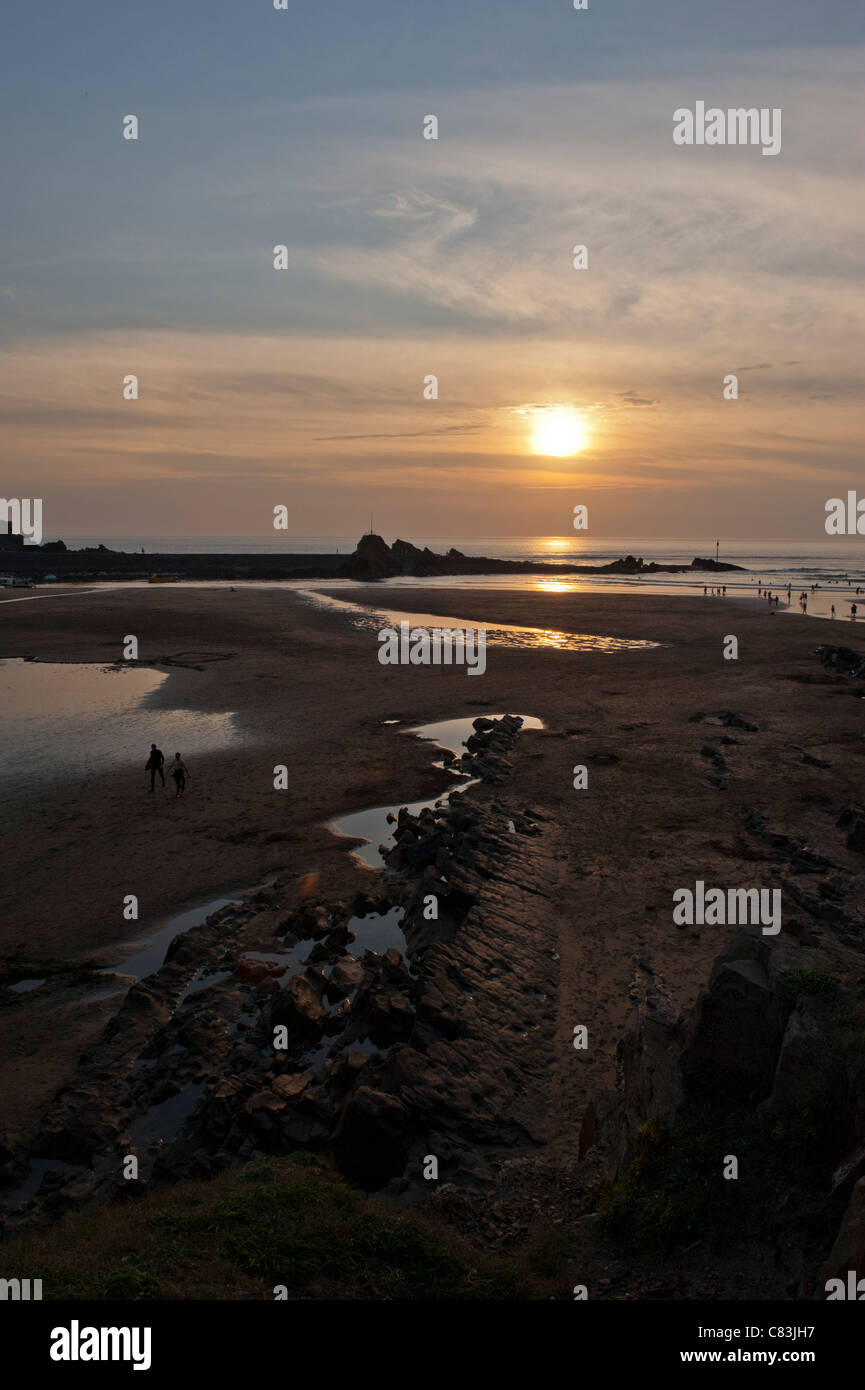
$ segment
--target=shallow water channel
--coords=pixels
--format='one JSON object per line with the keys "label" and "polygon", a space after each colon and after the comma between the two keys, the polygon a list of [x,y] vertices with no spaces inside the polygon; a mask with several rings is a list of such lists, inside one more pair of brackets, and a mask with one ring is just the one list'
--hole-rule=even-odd
{"label": "shallow water channel", "polygon": [[613,652],[657,648],[660,644],[649,640],[617,638],[598,634],[574,633],[556,629],[477,621],[425,613],[373,608],[312,590],[301,590],[302,597],[320,606],[344,613],[356,627],[378,633],[384,627],[399,628],[400,623],[408,623],[413,627],[458,630],[483,630],[486,635],[486,645],[530,649],[548,649],[578,652]]}
{"label": "shallow water channel", "polygon": [[[355,848],[352,853],[370,868],[381,868],[383,860],[378,847],[385,845],[388,849],[392,847],[395,827],[388,822],[388,815],[396,816],[400,808],[405,806],[411,814],[417,816],[424,808],[438,806],[454,791],[463,791],[478,779],[466,779],[435,797],[409,803],[401,802],[366,808],[335,819],[328,827],[339,835],[362,839],[365,843]],[[407,728],[400,733],[414,735],[458,756],[465,751],[465,742],[473,734],[476,715]],[[534,717],[523,715],[523,730],[538,730],[544,727],[542,721]],[[502,714],[484,714],[484,718],[499,719]]]}

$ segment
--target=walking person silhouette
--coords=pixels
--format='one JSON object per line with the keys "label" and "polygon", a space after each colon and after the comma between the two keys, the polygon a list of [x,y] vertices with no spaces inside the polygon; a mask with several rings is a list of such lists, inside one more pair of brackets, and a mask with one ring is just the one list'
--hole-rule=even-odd
{"label": "walking person silhouette", "polygon": [[180,797],[183,793],[185,789],[186,780],[190,775],[188,769],[183,761],[179,751],[175,756],[171,771],[172,778],[175,780],[176,788],[176,798]]}
{"label": "walking person silhouette", "polygon": [[154,791],[155,778],[158,772],[163,788],[165,785],[165,778],[163,768],[165,760],[164,755],[153,742],[151,746],[150,754],[145,766],[145,770],[150,772],[150,793]]}

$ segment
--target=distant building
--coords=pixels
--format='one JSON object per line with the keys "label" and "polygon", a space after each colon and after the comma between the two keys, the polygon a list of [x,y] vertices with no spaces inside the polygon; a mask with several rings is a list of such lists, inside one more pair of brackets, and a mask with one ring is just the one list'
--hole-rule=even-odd
{"label": "distant building", "polygon": [[13,533],[12,528],[12,522],[11,519],[7,521],[7,529],[5,534],[0,530],[0,551],[15,551],[24,549],[24,539],[22,535]]}

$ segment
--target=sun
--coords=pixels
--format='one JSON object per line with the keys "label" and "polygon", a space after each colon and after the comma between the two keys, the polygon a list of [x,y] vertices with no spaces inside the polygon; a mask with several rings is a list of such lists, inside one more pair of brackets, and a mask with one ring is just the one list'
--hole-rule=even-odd
{"label": "sun", "polygon": [[534,417],[531,443],[534,454],[561,457],[571,456],[584,449],[588,441],[588,431],[584,419],[578,412],[566,407],[555,406],[538,411]]}

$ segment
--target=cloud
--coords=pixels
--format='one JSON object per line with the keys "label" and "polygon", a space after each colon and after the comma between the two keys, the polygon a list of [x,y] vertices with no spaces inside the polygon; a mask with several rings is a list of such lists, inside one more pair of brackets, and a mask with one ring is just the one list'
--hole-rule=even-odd
{"label": "cloud", "polygon": [[422,438],[431,438],[449,435],[463,435],[477,433],[484,428],[479,424],[467,424],[440,427],[417,431],[393,432],[378,434],[351,434],[327,436],[316,436],[316,442],[334,442],[346,440],[368,440]]}
{"label": "cloud", "polygon": [[[742,58],[730,72],[699,73],[703,94],[671,81],[496,85],[484,91],[449,91],[438,143],[406,131],[406,93],[366,94],[307,104],[310,141],[248,142],[243,158],[208,158],[143,189],[127,211],[135,231],[125,241],[109,218],[91,217],[79,242],[66,226],[56,261],[41,247],[3,313],[8,350],[0,356],[8,398],[8,474],[165,482],[316,489],[327,507],[350,483],[452,498],[504,491],[488,504],[524,525],[516,491],[570,488],[576,478],[604,488],[710,489],[729,477],[743,496],[757,477],[798,487],[851,469],[858,435],[852,408],[863,387],[850,368],[865,322],[865,262],[861,237],[861,152],[837,134],[862,122],[854,56],[821,51],[819,70],[808,54]],[[678,149],[671,144],[672,110],[700,94],[723,105],[782,104],[785,147],[776,161],[750,149]],[[527,400],[540,409],[564,400],[590,417],[591,447],[556,472],[530,455],[516,407]],[[731,363],[751,353],[748,399],[725,404],[720,390]],[[141,400],[122,403],[120,381],[131,370],[140,376]],[[175,221],[165,218],[166,194],[192,184]],[[286,241],[292,269],[272,271],[269,247]],[[434,406],[422,400],[423,378],[439,376],[440,397]],[[588,269],[572,268],[576,244],[588,246]],[[291,101],[269,128],[291,131]],[[19,285],[17,266],[0,271]]]}

